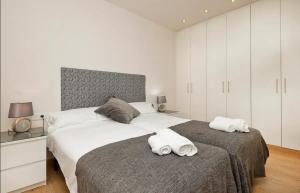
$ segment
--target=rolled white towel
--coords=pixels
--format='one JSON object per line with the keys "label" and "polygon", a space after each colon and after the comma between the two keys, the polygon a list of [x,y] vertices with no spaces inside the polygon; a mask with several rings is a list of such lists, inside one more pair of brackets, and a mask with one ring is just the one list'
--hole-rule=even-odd
{"label": "rolled white towel", "polygon": [[168,142],[168,143],[171,147],[172,151],[176,154],[180,156],[192,156],[196,154],[197,152],[198,151],[196,146],[188,139],[182,136],[170,129],[163,129],[157,132],[157,134],[158,136]]}
{"label": "rolled white towel", "polygon": [[152,149],[152,152],[157,154],[159,155],[163,155],[170,154],[171,152],[171,146],[164,140],[157,135],[153,135],[148,138],[148,142]]}
{"label": "rolled white towel", "polygon": [[236,131],[243,132],[249,132],[248,126],[245,120],[239,119],[232,119],[224,117],[216,117],[211,123],[210,121],[209,127],[218,130],[220,130],[228,132],[232,132]]}

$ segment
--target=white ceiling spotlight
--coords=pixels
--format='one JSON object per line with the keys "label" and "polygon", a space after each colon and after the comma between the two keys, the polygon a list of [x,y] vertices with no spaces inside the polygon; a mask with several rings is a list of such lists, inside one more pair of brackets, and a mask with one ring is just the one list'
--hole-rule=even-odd
{"label": "white ceiling spotlight", "polygon": [[208,9],[206,9],[205,8],[204,13],[208,13]]}
{"label": "white ceiling spotlight", "polygon": [[235,0],[231,0],[233,4],[235,1]]}
{"label": "white ceiling spotlight", "polygon": [[182,19],[182,23],[186,23],[186,19]]}

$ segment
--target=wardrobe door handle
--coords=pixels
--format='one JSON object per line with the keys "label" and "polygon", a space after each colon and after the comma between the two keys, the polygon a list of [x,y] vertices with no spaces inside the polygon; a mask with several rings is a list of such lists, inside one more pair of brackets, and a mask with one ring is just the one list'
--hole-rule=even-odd
{"label": "wardrobe door handle", "polygon": [[193,93],[193,83],[190,83],[190,92]]}
{"label": "wardrobe door handle", "polygon": [[226,92],[225,91],[225,83],[226,82],[222,81],[222,93]]}
{"label": "wardrobe door handle", "polygon": [[278,87],[279,83],[278,85],[279,80],[277,78],[276,80],[276,93],[278,93]]}
{"label": "wardrobe door handle", "polygon": [[189,83],[187,83],[187,93],[189,93],[190,92],[189,87]]}
{"label": "wardrobe door handle", "polygon": [[284,78],[284,93],[287,93],[287,80],[288,79]]}
{"label": "wardrobe door handle", "polygon": [[230,81],[227,81],[227,92],[230,93]]}

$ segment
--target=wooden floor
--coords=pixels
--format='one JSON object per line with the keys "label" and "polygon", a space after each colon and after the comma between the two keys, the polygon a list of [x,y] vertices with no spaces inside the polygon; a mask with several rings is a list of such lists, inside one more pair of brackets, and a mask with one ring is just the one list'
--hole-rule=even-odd
{"label": "wooden floor", "polygon": [[[253,193],[300,193],[300,152],[281,148],[273,146],[269,146],[270,152],[270,156],[267,162],[266,167],[267,173],[267,177],[261,178],[256,179],[253,188]],[[69,192],[65,184],[63,174],[59,171],[54,171],[52,162],[48,163],[47,185],[27,192],[25,193],[67,193]]]}

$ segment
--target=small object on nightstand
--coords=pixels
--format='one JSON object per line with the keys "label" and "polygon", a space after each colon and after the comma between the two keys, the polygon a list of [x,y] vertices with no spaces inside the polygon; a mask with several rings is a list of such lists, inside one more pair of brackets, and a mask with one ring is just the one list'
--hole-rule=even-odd
{"label": "small object on nightstand", "polygon": [[41,118],[43,122],[42,126],[43,130],[43,133],[45,133],[45,120],[44,115],[40,115],[40,119]]}
{"label": "small object on nightstand", "polygon": [[17,118],[13,123],[12,127],[13,131],[18,132],[24,132],[28,131],[31,127],[31,120],[25,117],[31,116],[33,115],[33,111],[32,102],[27,102],[25,103],[11,103],[10,106],[9,111],[8,118]]}
{"label": "small object on nightstand", "polygon": [[164,112],[165,111],[165,107],[164,103],[166,103],[167,102],[166,97],[167,96],[157,96],[158,111],[159,112]]}

